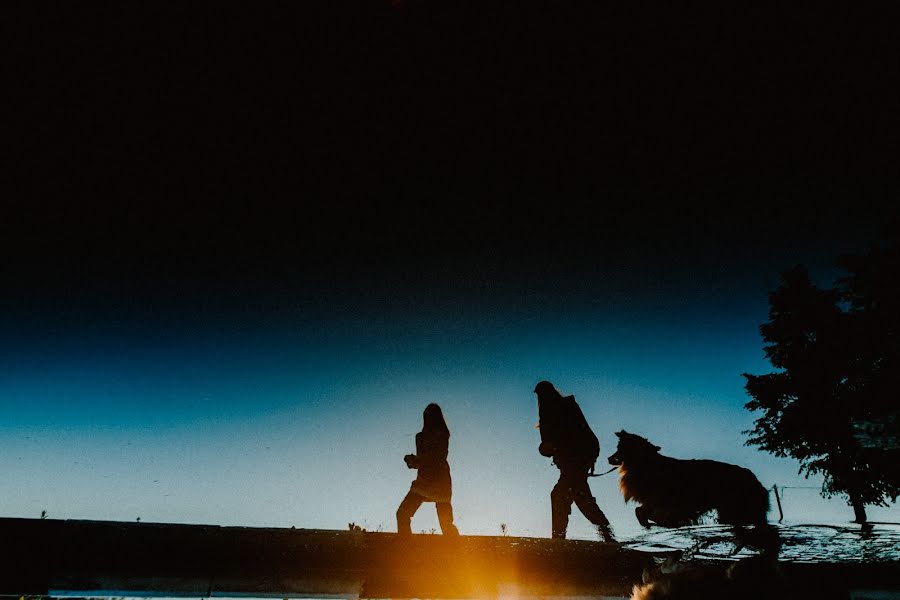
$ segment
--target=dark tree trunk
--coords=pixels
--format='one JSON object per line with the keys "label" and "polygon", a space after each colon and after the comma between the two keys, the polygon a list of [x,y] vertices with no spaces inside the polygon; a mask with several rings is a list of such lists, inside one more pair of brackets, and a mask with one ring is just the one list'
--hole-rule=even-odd
{"label": "dark tree trunk", "polygon": [[863,524],[867,523],[867,517],[865,509],[865,504],[857,497],[851,497],[851,504],[854,510],[855,517],[854,522],[858,523]]}

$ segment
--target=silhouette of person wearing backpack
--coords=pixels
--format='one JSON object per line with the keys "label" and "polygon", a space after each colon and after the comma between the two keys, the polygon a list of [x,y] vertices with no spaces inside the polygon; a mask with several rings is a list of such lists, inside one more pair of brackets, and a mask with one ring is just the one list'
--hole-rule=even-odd
{"label": "silhouette of person wearing backpack", "polygon": [[451,503],[452,485],[449,466],[447,459],[450,433],[438,404],[431,403],[425,409],[423,415],[423,430],[415,435],[416,454],[405,455],[404,459],[409,469],[418,469],[417,477],[396,512],[398,534],[405,535],[411,534],[411,518],[423,502],[435,502],[437,514],[441,530],[444,535],[460,535],[453,522],[453,515]]}
{"label": "silhouette of person wearing backpack", "polygon": [[541,381],[534,388],[538,401],[539,422],[538,426],[541,438],[539,449],[541,455],[552,458],[554,463],[560,471],[560,478],[551,493],[552,523],[552,537],[564,539],[573,502],[590,522],[596,526],[601,540],[607,542],[615,542],[609,522],[592,495],[587,480],[599,455],[599,443],[573,396],[562,396],[549,381]]}

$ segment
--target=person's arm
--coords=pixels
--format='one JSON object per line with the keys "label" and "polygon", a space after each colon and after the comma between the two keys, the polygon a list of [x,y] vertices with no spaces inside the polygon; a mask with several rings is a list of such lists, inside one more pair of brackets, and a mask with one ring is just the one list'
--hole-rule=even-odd
{"label": "person's arm", "polygon": [[538,428],[540,433],[541,441],[538,451],[541,455],[547,457],[553,457],[557,447],[558,431],[558,426],[553,412],[546,407],[539,403],[539,423]]}
{"label": "person's arm", "polygon": [[408,468],[413,469],[417,469],[420,467],[421,443],[422,434],[421,432],[415,435],[415,442],[417,454],[409,454],[404,456],[404,460]]}

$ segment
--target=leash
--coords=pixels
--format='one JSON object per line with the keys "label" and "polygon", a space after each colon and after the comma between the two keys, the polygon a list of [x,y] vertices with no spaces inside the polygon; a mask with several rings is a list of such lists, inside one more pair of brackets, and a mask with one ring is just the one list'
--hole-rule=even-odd
{"label": "leash", "polygon": [[600,474],[596,474],[592,473],[587,476],[589,477],[599,477],[605,475],[614,471],[618,469],[620,467],[617,465],[612,467],[612,468],[605,472]]}

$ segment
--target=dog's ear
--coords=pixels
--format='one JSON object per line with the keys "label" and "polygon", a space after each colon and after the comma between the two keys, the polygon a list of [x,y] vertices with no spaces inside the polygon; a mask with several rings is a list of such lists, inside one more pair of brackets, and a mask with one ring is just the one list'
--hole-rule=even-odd
{"label": "dog's ear", "polygon": [[624,435],[622,434],[626,434],[627,433],[623,430],[620,431],[615,433],[616,436],[620,438]]}

